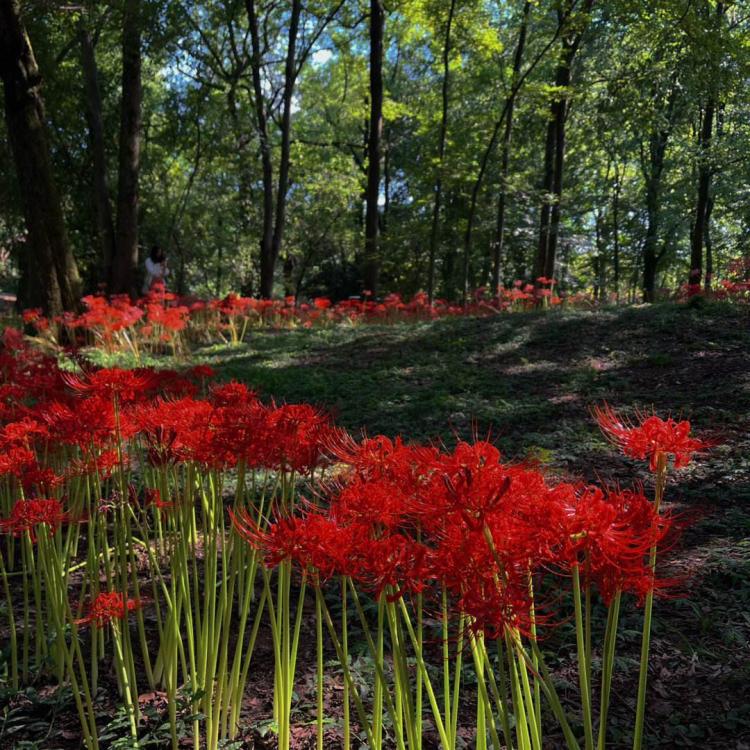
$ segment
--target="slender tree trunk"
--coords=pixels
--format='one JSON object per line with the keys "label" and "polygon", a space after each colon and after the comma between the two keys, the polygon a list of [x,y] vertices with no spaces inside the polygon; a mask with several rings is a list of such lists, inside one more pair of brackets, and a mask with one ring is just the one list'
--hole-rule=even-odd
{"label": "slender tree trunk", "polygon": [[141,0],[126,0],[123,22],[122,45],[122,81],[118,187],[115,250],[111,288],[114,293],[128,293],[137,297],[136,276],[138,261],[138,216],[142,93],[141,74]]}
{"label": "slender tree trunk", "polygon": [[442,188],[443,166],[448,122],[450,71],[451,32],[455,10],[456,0],[450,0],[442,58],[443,67],[441,120],[438,141],[438,154],[437,175],[434,190],[434,199],[429,251],[428,276],[427,290],[429,302],[433,302],[434,292],[435,262],[439,231],[439,222],[442,198]]}
{"label": "slender tree trunk", "polygon": [[646,188],[646,205],[647,225],[643,248],[643,298],[645,302],[653,302],[655,298],[655,284],[657,265],[657,245],[659,229],[661,174],[663,167],[663,156],[664,150],[659,142],[659,133],[653,133],[651,139],[651,173]]}
{"label": "slender tree trunk", "polygon": [[[287,53],[286,57],[281,128],[281,145],[278,182],[275,211],[275,221],[271,251],[271,280],[282,247],[289,179],[291,140],[291,115],[293,94],[297,73],[296,51],[298,30],[302,6],[301,0],[292,0],[292,5],[289,25]],[[262,292],[263,296],[271,296],[265,294],[265,288]]]}
{"label": "slender tree trunk", "polygon": [[[712,147],[713,127],[716,114],[716,101],[717,93],[714,86],[708,98],[704,112],[698,140],[699,149],[698,186],[691,241],[691,264],[689,274],[689,284],[696,289],[700,289],[703,266],[703,246],[705,238],[709,231],[710,209],[711,198],[710,197],[712,170],[710,159]],[[717,31],[720,27],[725,8],[723,2],[718,2],[716,6],[715,25]],[[706,280],[706,288],[710,290],[710,279]]]}
{"label": "slender tree trunk", "polygon": [[543,200],[540,215],[540,230],[534,269],[534,277],[538,278],[544,275],[545,267],[549,244],[549,229],[551,209],[551,199],[554,181],[554,172],[556,141],[556,124],[554,118],[547,123],[543,175],[541,188]]}
{"label": "slender tree trunk", "polygon": [[[464,236],[463,271],[463,289],[462,296],[465,304],[468,292],[470,258],[472,245],[473,229],[477,208],[479,193],[488,164],[495,147],[501,128],[505,122],[508,112],[508,99],[506,98],[505,104],[501,113],[494,126],[490,140],[482,156],[479,169],[472,190],[466,229]],[[525,70],[518,78],[511,90],[511,96],[515,97],[526,79],[533,71],[554,45],[561,33],[569,14],[564,12],[558,16],[559,20],[555,33],[529,64]]]}
{"label": "slender tree trunk", "polygon": [[511,90],[506,100],[507,113],[501,148],[500,183],[498,199],[496,228],[493,246],[493,259],[491,287],[493,294],[498,294],[500,283],[500,274],[504,242],[507,187],[515,101],[517,93],[515,84],[520,75],[527,34],[529,17],[531,6],[530,0],[526,0],[524,4],[522,20],[514,56]]}
{"label": "slender tree trunk", "polygon": [[115,248],[115,233],[110,193],[108,183],[101,97],[98,80],[98,73],[93,42],[87,28],[81,23],[79,31],[81,50],[81,61],[85,87],[86,110],[92,161],[95,222],[97,237],[100,248],[100,280],[106,283],[110,277]]}
{"label": "slender tree trunk", "polygon": [[380,183],[381,144],[383,125],[383,45],[385,14],[382,0],[370,0],[370,72],[369,79],[370,105],[365,225],[365,244],[363,278],[364,287],[374,295],[377,290],[379,266],[379,225],[378,206]]}
{"label": "slender tree trunk", "polygon": [[706,250],[706,268],[704,286],[704,290],[707,295],[712,291],[713,272],[713,249],[710,230],[710,220],[714,205],[714,201],[713,196],[709,195],[706,208],[704,234],[704,239]]}
{"label": "slender tree trunk", "polygon": [[712,97],[708,102],[703,114],[702,124],[699,135],[699,146],[700,154],[699,158],[697,199],[691,236],[691,256],[689,276],[689,284],[695,288],[700,289],[703,270],[703,245],[708,223],[708,208],[710,197],[711,167],[709,159],[715,110],[715,103]]}
{"label": "slender tree trunk", "polygon": [[[550,119],[548,123],[545,148],[545,159],[542,188],[543,192],[543,202],[540,215],[540,229],[535,266],[535,276],[554,277],[555,262],[560,220],[566,138],[565,129],[568,107],[571,69],[582,40],[587,24],[572,36],[563,34],[561,56],[555,75],[555,87],[559,90],[550,104]],[[593,6],[594,0],[585,0],[580,12],[587,17]],[[564,15],[569,15],[573,9],[573,3],[569,0],[564,11],[560,11],[560,24]]]}
{"label": "slender tree trunk", "polygon": [[246,0],[246,4],[252,48],[251,69],[257,130],[259,135],[262,169],[263,199],[263,209],[262,232],[260,242],[260,295],[265,298],[272,297],[275,260],[273,256],[274,210],[273,170],[271,156],[271,146],[268,131],[268,120],[261,77],[262,53],[260,43],[259,24],[255,0]]}
{"label": "slender tree trunk", "polygon": [[619,304],[620,294],[620,256],[619,233],[619,213],[620,205],[621,179],[619,169],[619,165],[615,162],[615,183],[612,202],[613,222],[613,280],[615,295],[615,301]]}
{"label": "slender tree trunk", "polygon": [[648,164],[644,166],[644,176],[646,184],[646,207],[647,225],[643,248],[643,301],[652,303],[655,298],[656,273],[659,259],[657,248],[659,232],[662,175],[664,167],[667,144],[672,130],[677,91],[676,77],[672,77],[672,85],[664,115],[665,125],[653,129],[649,137],[649,157]]}
{"label": "slender tree trunk", "polygon": [[41,307],[47,315],[59,315],[63,310],[75,310],[80,294],[80,281],[65,227],[61,204],[52,169],[44,110],[40,89],[42,79],[27,34],[20,16],[19,0],[0,0],[0,78],[3,82],[6,123],[20,189],[27,232],[25,274],[21,284],[19,302],[24,306]]}
{"label": "slender tree trunk", "polygon": [[597,208],[595,222],[595,240],[596,254],[594,259],[595,279],[595,292],[594,297],[600,302],[605,301],[607,292],[606,287],[606,259],[603,226],[604,222],[602,210]]}

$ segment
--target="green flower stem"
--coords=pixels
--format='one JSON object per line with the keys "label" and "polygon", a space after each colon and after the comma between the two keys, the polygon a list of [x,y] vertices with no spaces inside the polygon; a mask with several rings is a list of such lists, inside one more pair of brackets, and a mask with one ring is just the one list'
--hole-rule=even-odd
{"label": "green flower stem", "polygon": [[[341,593],[340,591],[342,609],[341,620],[342,635],[341,640],[342,655],[344,662],[348,665],[349,660],[348,647],[348,613],[347,608],[348,596],[347,592],[346,579],[342,576],[341,583]],[[343,750],[350,750],[351,742],[350,711],[350,696],[349,681],[344,680],[342,701],[343,705]]]}
{"label": "green flower stem", "polygon": [[13,603],[8,581],[8,577],[4,561],[4,554],[0,549],[0,576],[2,579],[3,588],[8,614],[8,619],[10,646],[11,674],[11,685],[13,690],[18,690],[19,684],[18,655],[18,650],[16,628]]}
{"label": "green flower stem", "polygon": [[588,677],[589,671],[586,656],[586,647],[584,619],[582,609],[580,573],[578,564],[574,564],[572,568],[572,582],[575,612],[575,616],[577,651],[579,679],[583,712],[583,719],[586,750],[593,750],[594,743],[590,685]]}
{"label": "green flower stem", "polygon": [[501,673],[501,689],[499,689],[495,678],[494,673],[484,639],[479,642],[481,653],[486,665],[486,672],[493,698],[495,702],[500,719],[501,725],[503,732],[505,744],[508,749],[512,748],[511,732],[508,714],[507,691],[506,678],[504,662],[504,658],[502,650],[501,639],[497,640],[499,651],[499,661]]}
{"label": "green flower stem", "polygon": [[323,693],[324,683],[323,635],[322,609],[320,601],[322,597],[316,595],[316,689],[317,693],[316,720],[316,744],[317,750],[323,750],[324,744],[324,697]]}
{"label": "green flower stem", "polygon": [[122,692],[129,723],[131,737],[134,741],[134,747],[138,748],[138,737],[136,711],[137,698],[134,702],[132,692],[128,666],[125,662],[125,656],[123,650],[123,646],[118,624],[113,621],[112,626],[113,641],[115,646],[115,665],[119,680],[121,684]]}
{"label": "green flower stem", "polygon": [[510,680],[511,694],[514,710],[516,730],[516,739],[519,750],[531,750],[531,742],[528,730],[529,728],[524,705],[516,661],[514,647],[510,633],[506,630],[505,634],[506,652],[506,658]]}
{"label": "green flower stem", "polygon": [[491,719],[488,723],[492,745],[494,750],[499,750],[501,746],[499,738],[492,715],[492,712],[484,676],[486,663],[484,656],[477,645],[478,640],[474,633],[469,632],[469,642],[477,678],[478,692],[478,700],[482,706],[482,723],[477,723],[477,745],[480,745],[480,731],[483,735],[481,742],[486,747],[486,728],[483,717],[487,716]]}
{"label": "green flower stem", "polygon": [[[376,647],[363,609],[357,591],[349,577],[348,582],[352,596],[368,645],[370,655],[374,662],[376,671],[376,686],[381,685],[381,701],[385,702],[387,711],[395,728],[397,724],[397,717],[395,707],[390,692],[387,688],[387,681],[384,671],[384,667],[381,635],[383,630],[382,616],[380,606],[378,613],[378,637],[379,645]],[[382,735],[375,735],[375,727],[379,725],[382,732],[382,702],[379,707],[374,705],[373,727],[374,743],[373,748],[377,749],[382,746]],[[396,740],[399,750],[405,750],[403,736],[396,732]],[[382,594],[379,603],[383,602]]]}
{"label": "green flower stem", "polygon": [[316,588],[316,597],[320,602],[321,611],[323,615],[327,628],[343,670],[346,683],[348,684],[352,699],[353,699],[361,727],[365,731],[368,742],[368,746],[374,750],[378,750],[379,746],[376,742],[374,736],[358,691],[354,685],[348,663],[344,657],[344,653],[331,618],[330,613],[324,600],[322,593],[319,588]]}
{"label": "green flower stem", "polygon": [[[646,596],[644,607],[644,617],[641,650],[636,715],[633,739],[633,750],[641,750],[642,744],[645,720],[645,706],[647,685],[654,592],[652,586]],[[657,458],[654,512],[658,515],[665,488],[667,475],[667,455],[661,452]],[[649,566],[654,577],[656,568],[657,549],[654,544],[649,551]]]}
{"label": "green flower stem", "polygon": [[463,611],[459,616],[458,629],[458,635],[456,647],[456,655],[454,667],[453,692],[453,701],[451,717],[452,734],[451,737],[451,744],[455,747],[457,743],[458,715],[463,664],[463,657],[465,621],[466,621]]}
{"label": "green flower stem", "polygon": [[616,646],[617,631],[621,598],[621,591],[617,590],[609,607],[604,640],[604,648],[602,658],[602,678],[597,749],[606,750],[606,734],[611,685],[614,669],[614,658]]}
{"label": "green flower stem", "polygon": [[401,613],[414,649],[418,666],[433,714],[433,718],[442,744],[445,750],[451,750],[451,742],[447,733],[441,717],[440,708],[429,675],[423,655],[421,633],[415,633],[406,605],[402,597],[399,601]]}
{"label": "green flower stem", "polygon": [[[569,750],[580,750],[580,747],[571,729],[558,695],[550,672],[545,660],[536,642],[532,641],[532,652],[541,671],[540,680],[540,686],[552,709],[562,729]],[[532,664],[532,660],[519,642],[515,645],[527,665]]]}

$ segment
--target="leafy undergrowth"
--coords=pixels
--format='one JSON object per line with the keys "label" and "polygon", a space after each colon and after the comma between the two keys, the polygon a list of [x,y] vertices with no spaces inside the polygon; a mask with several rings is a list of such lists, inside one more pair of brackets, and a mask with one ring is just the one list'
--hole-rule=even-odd
{"label": "leafy undergrowth", "polygon": [[[312,402],[332,410],[338,422],[350,429],[423,440],[490,435],[509,459],[542,462],[557,474],[626,483],[642,468],[616,454],[603,440],[588,410],[604,400],[624,411],[634,408],[691,419],[695,432],[719,443],[707,456],[677,475],[667,491],[667,500],[692,520],[672,565],[687,596],[657,602],[652,649],[646,747],[750,748],[750,648],[750,434],[750,314],[744,308],[719,305],[695,307],[669,305],[597,311],[515,314],[482,319],[449,319],[421,324],[252,333],[247,345],[201,350],[189,363],[209,363],[224,377],[238,379],[279,400]],[[641,614],[633,610],[621,622],[611,720],[612,748],[627,748],[634,713]],[[9,727],[37,721],[39,742],[17,747],[70,747],[76,721],[66,721],[61,696],[50,697],[43,687],[15,699]],[[271,643],[258,643],[245,714],[247,730],[241,748],[273,748],[275,736],[267,720],[273,695]],[[295,704],[294,747],[314,747],[314,617],[304,623]],[[575,655],[558,644],[571,643],[570,633],[560,632],[545,643],[563,694],[576,695]],[[331,663],[326,690],[326,716],[340,716],[342,681],[340,671]],[[355,648],[353,671],[365,690],[372,683],[372,665]],[[340,722],[332,717],[326,733],[326,747],[339,747]],[[154,721],[153,746],[160,746],[158,721]],[[141,697],[158,709],[159,695]],[[14,736],[29,736],[23,731],[6,733],[12,748]],[[644,471],[639,477],[648,487],[649,475]]]}

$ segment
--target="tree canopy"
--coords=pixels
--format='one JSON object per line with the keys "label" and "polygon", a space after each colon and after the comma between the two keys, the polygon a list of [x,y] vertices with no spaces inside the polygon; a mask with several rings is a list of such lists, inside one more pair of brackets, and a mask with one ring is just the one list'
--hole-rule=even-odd
{"label": "tree canopy", "polygon": [[[232,289],[265,296],[327,294],[340,299],[372,286],[375,293],[420,291],[457,300],[476,288],[554,275],[563,290],[588,290],[598,298],[653,299],[660,288],[689,283],[708,288],[734,258],[747,254],[750,240],[750,5],[744,0],[392,0],[226,0],[119,0],[71,3],[1,0],[0,40],[11,37],[10,17],[18,19],[38,68],[38,80],[26,81],[38,96],[49,157],[51,185],[58,196],[64,233],[85,290],[131,291],[148,250],[156,243],[167,250],[175,292],[220,296]],[[14,112],[13,59],[2,63],[6,118],[0,125],[0,238],[5,286],[16,285],[24,303],[67,307],[70,298],[40,299],[32,293],[39,271],[29,196],[39,194],[39,166],[23,168],[21,130],[33,126]]]}

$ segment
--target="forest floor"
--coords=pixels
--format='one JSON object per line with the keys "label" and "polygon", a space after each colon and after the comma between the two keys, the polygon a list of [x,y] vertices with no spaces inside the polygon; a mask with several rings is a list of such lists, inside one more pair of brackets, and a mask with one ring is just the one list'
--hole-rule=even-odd
{"label": "forest floor", "polygon": [[[220,378],[243,380],[269,399],[310,402],[330,410],[338,423],[352,430],[424,441],[490,436],[509,460],[534,460],[558,475],[627,485],[640,481],[651,491],[651,479],[645,467],[621,456],[602,438],[589,410],[604,401],[628,414],[637,409],[691,420],[695,432],[718,443],[715,448],[669,480],[666,501],[694,520],[673,556],[672,568],[685,578],[685,596],[656,602],[645,746],[649,748],[696,747],[750,750],[750,389],[750,308],[710,304],[696,307],[666,305],[583,311],[506,314],[484,319],[443,319],[429,323],[252,332],[240,347],[208,347],[193,354],[189,364],[208,363],[218,369]],[[610,726],[611,750],[629,749],[635,702],[641,614],[629,601],[621,620]],[[243,748],[274,748],[274,734],[268,732],[272,693],[272,644],[258,641],[248,694]],[[312,611],[304,626],[296,686],[294,748],[314,748],[315,684],[314,621]],[[564,699],[577,704],[573,626],[565,623],[545,642]],[[328,671],[326,748],[339,747],[341,674],[332,663]],[[25,747],[73,747],[61,738],[74,736],[74,714],[47,735],[58,739]],[[352,668],[366,681],[368,666],[356,660]],[[471,725],[473,707],[469,702],[462,710]],[[562,741],[550,735],[548,748],[562,747]]]}
{"label": "forest floor", "polygon": [[[709,454],[672,478],[666,498],[679,511],[696,512],[696,520],[675,553],[674,566],[687,577],[687,597],[656,603],[646,747],[750,748],[750,437],[750,310],[744,307],[663,305],[601,310],[501,315],[482,319],[449,319],[421,324],[252,333],[246,350],[206,351],[206,359],[220,368],[223,376],[242,380],[277,400],[308,401],[331,410],[340,424],[352,430],[422,441],[491,436],[509,460],[538,460],[559,474],[626,484],[641,480],[649,490],[652,482],[644,467],[620,456],[601,437],[589,409],[605,400],[618,410],[639,409],[691,420],[695,431],[719,443]],[[632,725],[641,613],[632,607],[621,628],[612,727],[613,747],[628,747],[628,727]],[[558,667],[574,686],[573,654],[560,653]]]}

